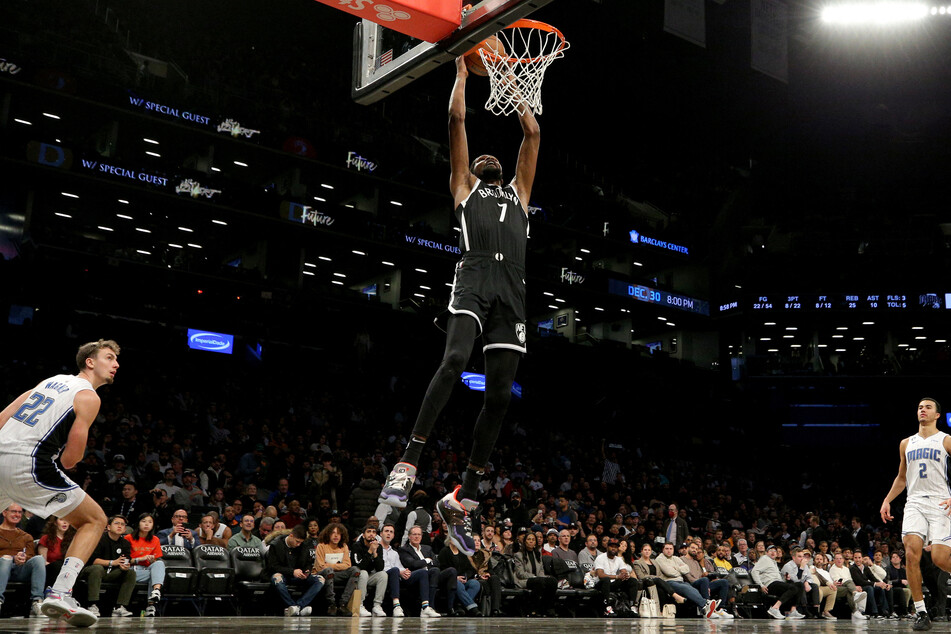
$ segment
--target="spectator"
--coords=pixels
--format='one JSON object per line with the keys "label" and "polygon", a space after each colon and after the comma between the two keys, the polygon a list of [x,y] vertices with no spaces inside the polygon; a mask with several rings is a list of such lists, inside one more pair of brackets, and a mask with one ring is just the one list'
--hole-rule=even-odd
{"label": "spectator", "polygon": [[209,466],[199,474],[199,485],[202,490],[207,491],[214,491],[219,488],[224,489],[228,489],[230,484],[231,474],[224,469],[225,459],[224,454],[214,454],[211,459]]}
{"label": "spectator", "polygon": [[351,493],[349,502],[350,518],[351,526],[360,527],[365,525],[368,518],[374,514],[378,505],[378,499],[383,487],[378,480],[374,478],[374,473],[371,467],[365,467],[363,471],[363,477]]}
{"label": "spectator", "polygon": [[[866,557],[857,549],[853,555],[853,565],[849,567],[851,575],[856,587],[867,593],[867,601],[865,615],[876,620],[883,620],[889,613],[885,591],[890,587],[887,583],[877,580],[872,574],[865,561]],[[855,524],[855,519],[853,519],[853,527]]]}
{"label": "spectator", "polygon": [[752,562],[750,562],[748,547],[748,543],[746,539],[741,537],[737,540],[736,545],[737,551],[731,556],[731,564],[735,567],[740,567],[749,570],[752,568]]}
{"label": "spectator", "polygon": [[165,489],[152,489],[152,499],[154,507],[152,513],[155,519],[156,526],[164,526],[171,525],[173,515],[175,510],[174,505],[170,504],[170,499]]}
{"label": "spectator", "polygon": [[264,517],[260,519],[257,530],[257,534],[260,539],[265,540],[274,529],[275,519],[270,517]]}
{"label": "spectator", "polygon": [[697,589],[703,599],[708,602],[713,599],[713,612],[716,617],[728,619],[734,616],[719,606],[729,606],[730,592],[730,584],[726,579],[710,578],[717,575],[716,569],[711,560],[707,565],[708,561],[700,547],[695,540],[688,544],[686,559],[682,560],[687,564],[689,571],[685,576],[685,580]]}
{"label": "spectator", "polygon": [[644,544],[641,548],[639,558],[633,561],[632,567],[637,578],[643,582],[645,587],[657,587],[659,591],[663,593],[661,601],[668,603],[672,601],[678,604],[684,603],[687,599],[676,592],[674,588],[669,584],[660,575],[654,559],[651,558],[652,548],[650,544]]}
{"label": "spectator", "polygon": [[161,489],[166,493],[170,501],[175,499],[176,496],[181,489],[178,485],[176,477],[176,471],[172,468],[168,468],[164,470],[164,478],[162,482],[155,485],[154,489]]}
{"label": "spectator", "polygon": [[137,583],[150,583],[150,587],[145,616],[156,616],[156,607],[161,598],[161,592],[165,578],[165,564],[162,558],[163,554],[160,542],[154,531],[155,524],[154,518],[147,513],[141,513],[137,520],[136,530],[131,534],[124,535],[131,545],[130,559]]}
{"label": "spectator", "polygon": [[530,522],[528,511],[523,502],[520,492],[516,490],[511,493],[509,504],[506,505],[506,516],[510,518],[515,528],[519,528],[528,526]]}
{"label": "spectator", "polygon": [[[336,613],[345,616],[351,616],[351,610],[346,608],[359,584],[360,569],[354,565],[351,559],[347,529],[341,523],[330,523],[321,531],[316,548],[314,570],[322,572],[329,568],[334,577],[334,582],[327,585],[328,600],[331,604],[336,606]],[[333,586],[345,582],[344,590],[339,602],[335,600],[335,590]],[[359,595],[361,603],[363,593]]]}
{"label": "spectator", "polygon": [[409,529],[413,526],[419,526],[423,532],[423,544],[431,545],[429,536],[433,531],[433,515],[427,510],[430,505],[430,499],[424,490],[418,490],[412,494],[410,501],[409,508],[413,508],[406,516],[401,543],[401,547],[407,544],[409,536]]}
{"label": "spectator", "polygon": [[206,493],[197,486],[197,476],[193,470],[189,469],[183,472],[182,477],[183,486],[174,494],[173,499],[176,503],[189,511],[202,509],[205,505]]}
{"label": "spectator", "polygon": [[869,552],[871,540],[869,533],[863,526],[860,518],[856,516],[851,519],[851,547],[853,551],[860,551],[863,555]]}
{"label": "spectator", "polygon": [[490,605],[489,610],[491,616],[497,616],[501,615],[500,609],[502,600],[501,593],[502,589],[501,580],[498,575],[494,575],[489,572],[489,567],[491,559],[491,553],[483,548],[480,535],[474,535],[473,538],[476,551],[469,559],[476,572],[476,577],[479,581],[482,587],[481,592],[489,591],[490,599]]}
{"label": "spectator", "polygon": [[227,547],[231,550],[238,547],[244,547],[257,548],[263,552],[263,543],[259,536],[254,534],[254,518],[250,515],[246,515],[242,518],[240,526],[242,528],[237,532],[228,540]]}
{"label": "spectator", "polygon": [[585,548],[579,552],[577,560],[581,568],[586,572],[594,572],[594,563],[600,552],[597,548],[598,542],[597,537],[591,533],[586,539],[585,544]]}
{"label": "spectator", "polygon": [[569,547],[571,539],[570,531],[566,529],[562,529],[558,534],[558,543],[551,553],[553,558],[563,560],[568,560],[579,563],[578,553]]}
{"label": "spectator", "polygon": [[801,619],[805,616],[796,610],[796,605],[800,598],[800,590],[795,584],[782,581],[782,577],[777,563],[778,553],[776,546],[770,545],[766,550],[765,555],[759,558],[751,571],[751,575],[754,582],[766,589],[768,594],[779,597],[775,603],[769,608],[768,613],[772,618],[781,620],[787,617],[780,610],[785,606],[789,607],[788,617],[792,619]]}
{"label": "spectator", "polygon": [[871,572],[873,576],[878,582],[882,582],[886,584],[884,588],[887,608],[886,617],[896,619],[900,617],[897,613],[896,606],[898,599],[901,595],[900,588],[891,583],[888,571],[883,567],[884,557],[881,550],[876,550],[872,559],[867,556],[863,556],[863,563]]}
{"label": "spectator", "polygon": [[52,586],[62,567],[66,552],[76,532],[75,528],[70,526],[69,522],[51,515],[47,520],[37,547],[37,554],[44,559],[46,566],[46,572],[47,586]]}
{"label": "spectator", "polygon": [[[266,475],[266,467],[263,454],[264,448],[263,444],[256,444],[253,451],[243,454],[239,460],[235,475],[236,479],[245,484],[251,484],[257,481],[265,481]],[[256,497],[252,497],[250,501],[252,504]],[[256,486],[254,494],[256,496]]]}
{"label": "spectator", "polygon": [[384,570],[388,576],[388,589],[393,602],[393,617],[404,617],[404,612],[400,603],[400,596],[403,585],[414,585],[418,587],[421,604],[420,617],[425,618],[433,618],[442,616],[430,606],[435,602],[435,597],[438,584],[438,569],[423,567],[412,570],[403,565],[400,552],[393,545],[395,531],[392,524],[385,524],[381,531],[381,544],[384,560]]}
{"label": "spectator", "polygon": [[679,557],[674,554],[674,545],[668,542],[664,545],[661,553],[654,561],[658,576],[666,582],[675,593],[692,602],[700,611],[705,618],[716,618],[715,613],[716,606],[713,601],[705,600],[695,588],[686,581],[685,577],[689,571],[687,564]]}
{"label": "spectator", "polygon": [[198,532],[187,528],[186,523],[188,519],[188,513],[183,509],[178,509],[172,514],[171,521],[171,527],[166,529],[161,530],[158,534],[161,545],[176,545],[183,546],[190,550],[196,545],[198,537]]}
{"label": "spectator", "polygon": [[663,525],[662,532],[667,542],[674,544],[684,544],[689,536],[689,529],[686,521],[679,512],[676,504],[673,503],[668,506],[668,516]]}
{"label": "spectator", "polygon": [[[302,560],[307,558],[308,554],[304,552],[303,543],[306,538],[306,528],[300,524],[292,530],[279,534],[275,532],[275,537],[271,539],[266,560],[266,574],[285,606],[284,613],[285,617],[296,616],[309,616],[312,611],[311,603],[325,586],[330,586],[324,577],[314,572],[307,566],[302,564]],[[295,602],[288,589],[289,584],[304,589],[301,597]]]}
{"label": "spectator", "polygon": [[450,539],[447,545],[439,552],[438,559],[439,565],[442,570],[454,569],[456,576],[455,584],[451,585],[451,589],[448,596],[448,607],[451,615],[455,601],[459,600],[465,611],[464,615],[472,617],[482,616],[475,601],[481,590],[481,585],[476,577],[476,571],[467,555],[461,552]]}
{"label": "spectator", "polygon": [[846,565],[844,555],[840,552],[835,554],[833,564],[829,569],[829,573],[837,588],[844,588],[847,590],[846,597],[852,612],[852,618],[856,620],[866,620],[867,618],[863,613],[867,600],[867,593],[856,587],[852,577],[850,567]]}
{"label": "spectator", "polygon": [[202,516],[198,531],[199,544],[208,544],[220,546],[226,548],[228,541],[232,535],[231,529],[218,521],[217,513],[212,511]]}
{"label": "spectator", "polygon": [[285,512],[290,501],[295,498],[294,494],[290,492],[290,484],[288,478],[280,478],[277,483],[277,487],[268,497],[265,501],[266,506],[274,506],[281,513]]}
{"label": "spectator", "polygon": [[546,533],[546,542],[542,548],[542,555],[546,555],[550,556],[558,546],[559,538],[559,534],[558,530],[554,528],[549,528]]}
{"label": "spectator", "polygon": [[306,512],[301,506],[300,500],[292,499],[288,504],[286,513],[282,515],[280,519],[283,521],[288,528],[292,528],[297,525],[303,523],[306,519]]}
{"label": "spectator", "polygon": [[598,580],[598,587],[601,592],[604,611],[604,616],[615,616],[615,612],[609,604],[608,600],[611,592],[626,593],[632,605],[636,604],[636,595],[641,586],[636,578],[632,575],[632,571],[618,554],[619,546],[619,541],[612,537],[608,543],[608,550],[597,557],[594,566]]}
{"label": "spectator", "polygon": [[134,482],[135,480],[132,470],[129,467],[123,454],[118,453],[112,456],[112,468],[105,470],[105,476],[107,481],[110,486],[110,496],[114,492],[118,492],[126,482]]}
{"label": "spectator", "polygon": [[557,579],[545,574],[542,557],[537,546],[537,539],[534,533],[528,533],[525,538],[524,547],[514,557],[515,561],[514,580],[517,587],[530,590],[530,595],[531,614],[552,616],[557,588]]}
{"label": "spectator", "polygon": [[0,605],[4,599],[4,594],[9,581],[30,581],[31,616],[41,616],[39,606],[43,599],[46,574],[45,559],[35,553],[33,536],[16,527],[23,515],[23,508],[17,504],[11,504],[2,512],[3,521],[0,525]]}
{"label": "spectator", "polygon": [[399,554],[402,565],[411,570],[422,569],[435,570],[435,584],[430,589],[435,598],[435,589],[440,585],[444,586],[447,596],[455,590],[456,572],[454,568],[439,568],[432,548],[422,543],[422,530],[418,525],[409,529],[409,541],[407,545],[400,548]]}
{"label": "spectator", "polygon": [[564,495],[560,495],[557,501],[558,508],[555,520],[555,528],[564,529],[572,525],[577,525],[578,521],[578,515],[569,505],[568,498]]}
{"label": "spectator", "polygon": [[242,508],[248,510],[253,514],[257,514],[255,507],[256,503],[260,503],[263,508],[263,501],[259,501],[257,498],[258,492],[257,485],[253,482],[245,485],[244,488],[243,495],[241,496]]}
{"label": "spectator", "polygon": [[333,465],[333,456],[329,451],[322,454],[320,460],[314,467],[307,485],[309,498],[318,500],[325,497],[330,504],[336,504],[337,495],[343,481],[343,473]]}
{"label": "spectator", "polygon": [[151,496],[139,495],[137,487],[134,481],[127,481],[121,487],[120,497],[114,502],[113,507],[114,514],[126,517],[133,517],[145,512],[151,512],[153,508]]}
{"label": "spectator", "polygon": [[896,608],[901,608],[901,615],[912,615],[909,605],[911,598],[911,594],[908,583],[906,570],[902,562],[901,555],[896,552],[892,552],[890,559],[890,565],[886,567],[889,577],[889,583],[894,587],[895,604]]}
{"label": "spectator", "polygon": [[224,514],[225,510],[228,506],[225,500],[225,493],[223,489],[219,488],[213,490],[211,495],[204,510],[214,510],[220,517]]}
{"label": "spectator", "polygon": [[367,611],[363,604],[360,605],[360,616],[386,616],[382,603],[387,590],[388,576],[384,570],[384,560],[380,541],[377,536],[377,526],[368,524],[364,529],[363,534],[357,539],[353,549],[353,559],[361,572],[358,583],[361,594],[365,597],[369,586],[374,588],[373,596],[374,600],[372,611]]}
{"label": "spectator", "polygon": [[112,516],[94,552],[78,577],[88,581],[88,610],[98,617],[100,613],[97,603],[100,599],[101,585],[103,581],[118,582],[120,587],[115,607],[112,612],[113,617],[132,617],[132,612],[128,610],[136,582],[136,574],[131,565],[131,543],[124,538],[126,524],[125,518],[118,516]]}
{"label": "spectator", "polygon": [[[790,548],[790,558],[780,570],[781,577],[785,581],[801,587],[800,605],[818,607],[820,599],[820,593],[817,582],[811,573],[810,567],[806,563],[802,549],[797,545]],[[808,611],[804,611],[808,616]]]}
{"label": "spectator", "polygon": [[838,620],[831,612],[834,607],[835,601],[840,597],[845,598],[849,591],[841,587],[835,582],[827,571],[828,561],[825,555],[817,552],[813,559],[813,564],[810,570],[811,575],[816,581],[819,587],[819,599],[821,607],[821,618],[829,620]]}

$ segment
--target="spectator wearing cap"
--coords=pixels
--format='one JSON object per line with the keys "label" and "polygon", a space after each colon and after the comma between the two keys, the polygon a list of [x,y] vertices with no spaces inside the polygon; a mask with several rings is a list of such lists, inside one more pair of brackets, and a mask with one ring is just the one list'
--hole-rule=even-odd
{"label": "spectator wearing cap", "polygon": [[112,456],[112,468],[105,470],[105,476],[107,481],[117,492],[121,490],[122,485],[128,482],[135,482],[135,478],[132,471],[128,466],[125,455],[117,453]]}
{"label": "spectator wearing cap", "polygon": [[512,519],[513,527],[518,528],[525,527],[531,524],[528,510],[525,506],[522,499],[521,494],[517,489],[511,493],[509,501],[505,506],[505,510],[506,516]]}
{"label": "spectator wearing cap", "polygon": [[605,616],[615,616],[613,608],[607,603],[611,592],[627,594],[632,604],[635,603],[637,593],[641,586],[636,577],[632,574],[633,570],[618,554],[620,542],[615,537],[608,540],[607,552],[599,554],[594,563],[595,574],[598,579],[598,588],[601,592]]}
{"label": "spectator wearing cap", "polygon": [[558,546],[559,532],[556,528],[549,528],[546,533],[546,543],[543,545],[541,554],[544,556],[551,556],[553,552]]}
{"label": "spectator wearing cap", "polygon": [[626,537],[635,534],[637,525],[639,524],[639,513],[635,512],[631,512],[623,517],[623,524],[621,528],[622,537]]}
{"label": "spectator wearing cap", "polygon": [[577,552],[570,548],[571,536],[570,531],[563,528],[558,534],[558,541],[556,546],[550,554],[554,559],[565,560],[569,560],[578,563],[579,561]]}
{"label": "spectator wearing cap", "polygon": [[433,531],[433,518],[431,512],[427,510],[430,505],[429,498],[425,491],[421,490],[417,490],[411,497],[410,506],[412,509],[406,516],[406,518],[400,546],[404,546],[408,543],[409,535],[409,529],[415,526],[420,526],[423,532],[423,543],[427,545],[431,545],[430,535]]}
{"label": "spectator wearing cap", "polygon": [[789,608],[788,617],[792,619],[801,619],[805,616],[797,611],[795,606],[800,600],[801,591],[800,587],[792,583],[784,582],[777,563],[778,551],[776,545],[768,545],[765,555],[759,558],[751,571],[753,581],[767,590],[768,594],[778,597],[777,601],[769,608],[768,613],[772,618],[779,620],[787,618],[781,610],[785,607]]}
{"label": "spectator wearing cap", "polygon": [[205,492],[197,485],[197,475],[193,469],[188,469],[183,472],[182,477],[183,485],[179,491],[173,496],[174,502],[190,511],[194,509],[198,510],[204,507],[206,496]]}

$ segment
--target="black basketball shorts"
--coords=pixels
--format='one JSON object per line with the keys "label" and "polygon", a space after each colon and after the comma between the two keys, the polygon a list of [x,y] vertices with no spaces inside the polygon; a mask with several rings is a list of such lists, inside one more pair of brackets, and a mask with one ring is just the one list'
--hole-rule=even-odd
{"label": "black basketball shorts", "polygon": [[453,314],[462,314],[472,316],[477,322],[484,341],[483,352],[494,349],[506,349],[526,353],[526,297],[524,273],[519,266],[493,254],[477,255],[466,254],[456,265],[448,311]]}

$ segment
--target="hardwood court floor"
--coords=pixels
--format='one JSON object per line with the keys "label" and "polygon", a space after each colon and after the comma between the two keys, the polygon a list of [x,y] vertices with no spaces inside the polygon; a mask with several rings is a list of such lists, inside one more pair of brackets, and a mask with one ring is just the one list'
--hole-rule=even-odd
{"label": "hardwood court floor", "polygon": [[[491,618],[474,619],[445,617],[438,619],[402,618],[333,618],[235,617],[208,616],[204,617],[118,618],[104,618],[88,631],[100,634],[131,634],[141,632],[152,634],[194,633],[199,634],[278,634],[284,632],[325,632],[337,634],[393,634],[422,632],[426,634],[532,634],[536,632],[567,633],[589,632],[647,634],[844,634],[858,631],[882,634],[889,632],[912,633],[911,621],[854,622],[850,620],[829,621],[819,620],[781,621],[754,619],[727,621],[695,619],[620,619],[560,618],[553,619]],[[0,632],[42,633],[47,632],[66,633],[83,631],[49,619],[2,618],[0,622]],[[951,622],[934,623],[931,631],[941,634],[951,634]]]}

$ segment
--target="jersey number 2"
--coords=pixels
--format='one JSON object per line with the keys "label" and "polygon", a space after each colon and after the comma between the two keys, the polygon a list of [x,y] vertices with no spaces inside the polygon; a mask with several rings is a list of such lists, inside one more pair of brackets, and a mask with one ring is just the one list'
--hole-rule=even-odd
{"label": "jersey number 2", "polygon": [[16,420],[21,422],[29,426],[35,426],[38,416],[46,412],[53,403],[54,399],[47,397],[45,399],[41,393],[37,392],[31,395],[27,400],[12,417]]}
{"label": "jersey number 2", "polygon": [[920,470],[918,476],[918,477],[922,479],[926,479],[927,477],[927,463],[920,463]]}

